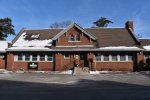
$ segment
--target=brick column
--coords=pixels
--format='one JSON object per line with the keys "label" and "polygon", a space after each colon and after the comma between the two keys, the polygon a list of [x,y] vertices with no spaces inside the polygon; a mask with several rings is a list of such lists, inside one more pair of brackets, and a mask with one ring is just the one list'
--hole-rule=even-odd
{"label": "brick column", "polygon": [[61,71],[63,66],[62,65],[62,54],[60,53],[55,53],[55,71]]}
{"label": "brick column", "polygon": [[14,55],[11,53],[7,53],[6,68],[8,70],[13,70],[14,62]]}
{"label": "brick column", "polygon": [[91,70],[93,70],[91,71],[96,70],[96,64],[94,58],[95,60],[95,57],[93,53],[87,53],[87,57],[89,64],[90,71]]}
{"label": "brick column", "polygon": [[145,66],[144,65],[144,57],[143,52],[138,52],[137,55],[137,65],[135,69],[135,70],[140,71],[141,67]]}

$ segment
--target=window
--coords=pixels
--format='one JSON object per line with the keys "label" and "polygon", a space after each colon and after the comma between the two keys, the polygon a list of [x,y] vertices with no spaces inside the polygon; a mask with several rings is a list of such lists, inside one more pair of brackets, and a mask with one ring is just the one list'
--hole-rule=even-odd
{"label": "window", "polygon": [[110,55],[106,54],[104,56],[104,61],[109,61],[109,56]]}
{"label": "window", "polygon": [[126,56],[124,55],[120,55],[120,61],[126,61]]}
{"label": "window", "polygon": [[80,41],[80,34],[76,34],[78,35],[75,35],[75,41]]}
{"label": "window", "polygon": [[101,54],[100,53],[96,53],[95,55],[96,59],[96,61],[101,61]]}
{"label": "window", "polygon": [[69,35],[69,41],[75,41],[74,35]]}
{"label": "window", "polygon": [[37,54],[33,54],[32,57],[32,61],[37,61]]}
{"label": "window", "polygon": [[53,55],[52,54],[48,54],[47,57],[47,61],[53,61]]}
{"label": "window", "polygon": [[133,61],[133,56],[132,55],[128,55],[128,61]]}
{"label": "window", "polygon": [[112,55],[112,61],[118,61],[117,55]]}
{"label": "window", "polygon": [[30,61],[30,54],[26,54],[25,57],[25,61]]}
{"label": "window", "polygon": [[80,34],[75,35],[71,34],[73,35],[69,35],[69,41],[76,41],[74,42],[79,41],[80,41]]}
{"label": "window", "polygon": [[68,54],[64,54],[64,58],[67,59],[71,58],[70,57],[70,55]]}
{"label": "window", "polygon": [[40,54],[40,61],[45,61],[45,54]]}
{"label": "window", "polygon": [[18,56],[18,61],[23,61],[23,56],[24,55],[20,54]]}

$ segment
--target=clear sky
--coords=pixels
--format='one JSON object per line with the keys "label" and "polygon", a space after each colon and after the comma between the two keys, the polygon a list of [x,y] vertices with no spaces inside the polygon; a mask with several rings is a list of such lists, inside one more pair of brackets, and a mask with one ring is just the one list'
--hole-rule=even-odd
{"label": "clear sky", "polygon": [[[113,21],[114,23],[115,24],[110,24],[109,27],[124,27],[124,23],[128,20],[133,20],[134,22],[134,26],[135,32],[142,35],[142,36],[147,38],[150,37],[150,0],[0,0],[0,18],[9,17],[11,18],[13,22],[12,22],[15,27],[15,32],[17,33],[24,27],[31,29],[36,28],[47,28],[54,22],[59,22],[67,20],[71,20],[75,22],[80,24],[83,27],[91,27],[93,22],[97,20],[97,19],[101,17],[105,17]],[[15,37],[13,35],[6,40],[11,40]]]}

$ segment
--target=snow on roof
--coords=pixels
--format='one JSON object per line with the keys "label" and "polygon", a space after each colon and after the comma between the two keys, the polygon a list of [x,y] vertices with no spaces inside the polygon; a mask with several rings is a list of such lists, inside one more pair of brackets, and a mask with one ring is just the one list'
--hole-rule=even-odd
{"label": "snow on roof", "polygon": [[51,50],[47,47],[9,47],[11,48],[7,48],[6,51],[47,51]]}
{"label": "snow on roof", "polygon": [[[45,40],[36,40],[38,39],[30,40],[25,40],[26,34],[25,32],[24,32],[13,45],[13,46],[18,47],[30,47],[28,46],[40,47],[51,46],[52,44],[52,40],[51,39]],[[32,36],[35,37],[39,37],[39,35],[35,35],[37,36]]]}
{"label": "snow on roof", "polygon": [[8,48],[8,41],[0,41],[0,52],[6,52],[6,50],[4,49]]}
{"label": "snow on roof", "polygon": [[146,51],[150,51],[150,45],[146,45],[148,46],[143,46],[143,47]]}
{"label": "snow on roof", "polygon": [[127,51],[130,50],[128,51],[133,50],[142,50],[140,48],[136,47],[131,47],[121,46],[118,46],[114,47],[102,47],[98,49],[103,50],[116,50]]}

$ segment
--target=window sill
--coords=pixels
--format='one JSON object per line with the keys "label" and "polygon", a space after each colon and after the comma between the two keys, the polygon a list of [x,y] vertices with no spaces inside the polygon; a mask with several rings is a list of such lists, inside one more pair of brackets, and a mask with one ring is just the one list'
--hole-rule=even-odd
{"label": "window sill", "polygon": [[80,41],[67,41],[70,42],[82,42]]}
{"label": "window sill", "polygon": [[116,63],[121,62],[134,62],[132,61],[94,61],[97,62],[108,62],[106,63],[111,62],[118,62]]}
{"label": "window sill", "polygon": [[54,62],[52,61],[13,61],[16,62]]}

